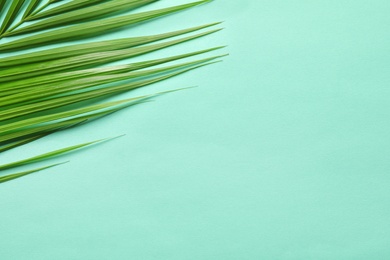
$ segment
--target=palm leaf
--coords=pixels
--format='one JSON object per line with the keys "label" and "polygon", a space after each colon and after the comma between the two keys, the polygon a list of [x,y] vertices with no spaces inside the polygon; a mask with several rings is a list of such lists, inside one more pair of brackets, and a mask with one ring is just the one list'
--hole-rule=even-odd
{"label": "palm leaf", "polygon": [[[2,36],[11,38],[0,42],[0,50],[3,54],[0,60],[0,153],[25,145],[53,133],[81,125],[111,114],[128,107],[146,102],[152,97],[171,92],[165,91],[159,93],[106,102],[100,101],[115,95],[159,82],[216,62],[225,55],[215,55],[171,65],[165,64],[218,50],[223,47],[214,47],[161,58],[109,66],[107,64],[153,52],[202,37],[221,30],[219,29],[204,30],[220,23],[213,23],[180,30],[145,36],[75,44],[70,43],[76,39],[85,39],[127,26],[136,26],[151,20],[209,2],[211,0],[204,0],[140,13],[119,15],[118,14],[157,1],[155,0],[75,0],[47,9],[50,5],[60,1],[50,0],[42,4],[40,0],[31,0],[24,6],[25,0],[10,1],[6,6],[6,1],[0,0],[0,12],[5,12],[0,29]],[[11,163],[0,165],[0,171],[47,160],[90,145],[100,141],[95,141],[68,147]],[[58,165],[58,164],[48,166],[18,173],[10,174],[0,177],[1,183]],[[54,43],[65,43],[70,42],[62,47],[50,47]],[[31,34],[13,39],[13,35]],[[42,50],[34,50],[39,46],[49,46]],[[18,50],[24,50],[24,54],[19,54]],[[38,20],[33,23],[25,23],[33,20]],[[193,33],[200,30],[204,32]],[[177,39],[167,40],[174,37]]]}

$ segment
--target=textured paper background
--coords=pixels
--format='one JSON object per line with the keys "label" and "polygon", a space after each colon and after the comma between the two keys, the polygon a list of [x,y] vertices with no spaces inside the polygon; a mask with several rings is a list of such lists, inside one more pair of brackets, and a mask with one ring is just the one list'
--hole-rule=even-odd
{"label": "textured paper background", "polygon": [[[226,44],[231,55],[223,62],[124,96],[196,85],[200,87],[158,98],[153,102],[123,111],[101,121],[70,131],[54,135],[28,146],[3,155],[4,162],[71,144],[122,134],[128,134],[119,139],[67,156],[71,163],[0,186],[0,258],[4,260],[153,259],[295,259],[372,259],[390,259],[390,196],[389,123],[390,1],[338,0],[317,1],[301,0],[282,1],[276,0],[219,1],[146,24],[142,28],[130,28],[102,38],[164,32],[210,22],[224,20],[225,31],[209,37],[146,56],[152,58]],[[143,10],[187,2],[183,0],[163,0]]]}

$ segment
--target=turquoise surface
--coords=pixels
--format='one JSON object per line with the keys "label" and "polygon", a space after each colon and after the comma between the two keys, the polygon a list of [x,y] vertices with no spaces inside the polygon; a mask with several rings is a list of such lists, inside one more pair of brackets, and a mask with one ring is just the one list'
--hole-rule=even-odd
{"label": "turquoise surface", "polygon": [[[155,101],[122,111],[110,117],[83,127],[51,136],[40,141],[3,155],[4,162],[68,145],[123,134],[127,136],[66,156],[67,164],[0,186],[0,260],[15,260],[192,259],[240,259],[332,260],[337,259],[390,259],[390,159],[389,87],[390,79],[390,2],[386,0],[355,0],[299,1],[261,0],[217,1],[146,24],[141,28],[131,28],[111,34],[107,38],[164,32],[210,22],[224,20],[225,30],[217,34],[143,57],[157,57],[226,44],[230,55],[222,62],[121,97],[195,85],[200,87],[159,97]],[[185,3],[184,0],[165,0],[151,5],[143,10]]]}

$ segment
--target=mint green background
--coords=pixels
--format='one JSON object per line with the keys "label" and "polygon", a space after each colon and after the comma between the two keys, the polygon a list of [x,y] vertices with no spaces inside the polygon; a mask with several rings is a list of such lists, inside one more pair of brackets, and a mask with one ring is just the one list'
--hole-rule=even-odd
{"label": "mint green background", "polygon": [[[167,95],[149,103],[123,111],[103,120],[66,133],[57,134],[3,156],[5,161],[19,158],[71,144],[126,133],[125,137],[67,156],[71,163],[0,186],[0,259],[8,260],[139,259],[317,259],[390,259],[390,204],[389,116],[390,2],[386,0],[355,0],[299,1],[261,0],[219,1],[146,24],[144,28],[132,28],[110,35],[112,37],[162,32],[224,19],[224,32],[145,57],[153,58],[227,43],[230,56],[221,63],[176,78],[126,96],[195,85],[199,88]],[[149,6],[154,8],[186,2],[177,0],[166,0]]]}

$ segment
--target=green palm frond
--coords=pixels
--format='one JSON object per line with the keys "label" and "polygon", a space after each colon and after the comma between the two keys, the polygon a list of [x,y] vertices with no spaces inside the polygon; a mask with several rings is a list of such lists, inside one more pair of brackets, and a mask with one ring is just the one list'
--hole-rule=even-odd
{"label": "green palm frond", "polygon": [[[3,18],[0,25],[0,153],[22,146],[56,132],[79,126],[109,115],[127,107],[146,102],[152,97],[171,92],[169,91],[108,102],[104,99],[177,76],[190,71],[219,61],[225,55],[214,55],[189,61],[181,60],[209,53],[224,47],[218,46],[161,58],[114,65],[109,64],[153,52],[215,33],[221,29],[207,29],[217,26],[218,22],[159,34],[98,41],[89,40],[94,36],[106,34],[127,26],[137,26],[145,22],[210,2],[212,0],[203,0],[155,10],[127,14],[128,11],[156,2],[158,0],[69,0],[62,3],[58,0],[0,0],[0,12]],[[22,172],[5,175],[2,171],[47,160],[101,141],[101,140],[71,146],[19,161],[0,165],[0,182],[4,182],[59,165],[55,164]],[[83,38],[83,43],[72,43]],[[176,64],[167,64],[176,61],[180,61]],[[52,44],[63,44],[59,47]]]}

